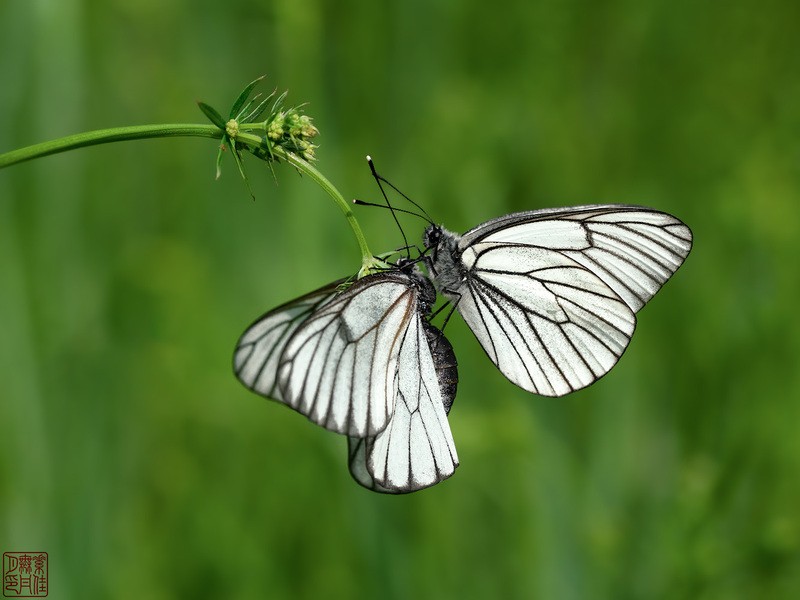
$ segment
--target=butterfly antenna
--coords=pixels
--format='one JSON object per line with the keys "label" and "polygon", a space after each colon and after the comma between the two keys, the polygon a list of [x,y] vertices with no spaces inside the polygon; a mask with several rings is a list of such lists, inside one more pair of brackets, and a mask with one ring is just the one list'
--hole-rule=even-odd
{"label": "butterfly antenna", "polygon": [[389,187],[402,196],[402,197],[421,211],[423,215],[418,215],[430,224],[434,224],[433,220],[424,208],[405,194],[389,181],[385,178],[375,172],[374,167],[372,167],[373,171],[373,176],[389,186]]}
{"label": "butterfly antenna", "polygon": [[[381,208],[385,209],[389,208],[386,205],[368,202],[358,199],[353,199],[352,203],[361,206],[365,206]],[[408,214],[420,218],[425,218],[419,214],[415,212],[395,207],[391,207],[393,212]]]}
{"label": "butterfly antenna", "polygon": [[[376,171],[373,161],[368,154],[366,158],[368,163],[373,177],[378,185],[382,195],[383,195],[386,205],[391,212],[397,226],[400,231],[406,248],[409,248],[408,240],[400,223],[394,208],[391,204],[381,182],[385,181]],[[410,260],[410,250],[407,254]]]}

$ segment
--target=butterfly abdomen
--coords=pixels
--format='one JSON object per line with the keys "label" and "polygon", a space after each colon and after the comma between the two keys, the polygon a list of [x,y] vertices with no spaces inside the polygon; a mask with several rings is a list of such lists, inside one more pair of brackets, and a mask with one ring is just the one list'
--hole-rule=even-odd
{"label": "butterfly abdomen", "polygon": [[458,380],[457,361],[452,346],[440,330],[423,319],[422,324],[429,344],[434,365],[439,382],[445,412],[448,414],[456,396]]}

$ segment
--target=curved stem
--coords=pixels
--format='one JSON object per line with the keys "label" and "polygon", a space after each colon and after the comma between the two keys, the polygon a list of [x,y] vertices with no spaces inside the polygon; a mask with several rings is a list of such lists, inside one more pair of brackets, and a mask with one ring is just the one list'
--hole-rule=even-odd
{"label": "curved stem", "polygon": [[305,173],[311,178],[331,196],[344,214],[357,240],[362,256],[362,269],[369,270],[376,262],[368,246],[365,238],[351,207],[351,203],[346,202],[340,192],[314,167],[306,161],[294,154],[285,152],[282,149],[278,148],[272,150],[278,154],[276,150],[280,150],[280,154],[284,154],[287,161],[300,171]]}
{"label": "curved stem", "polygon": [[[365,238],[350,205],[334,185],[311,164],[293,153],[286,151],[278,146],[273,146],[271,150],[274,155],[284,160],[315,181],[330,196],[343,212],[357,240],[362,256],[362,271],[367,272],[377,263],[368,246]],[[262,138],[251,134],[241,132],[235,136],[236,141],[256,147],[261,146]]]}
{"label": "curved stem", "polygon": [[222,139],[223,131],[211,124],[158,124],[137,126],[109,128],[76,134],[30,146],[9,152],[0,155],[0,168],[49,155],[83,147],[112,142],[152,138],[185,136],[204,137]]}
{"label": "curved stem", "polygon": [[362,266],[367,269],[374,264],[375,260],[368,246],[365,238],[351,207],[350,203],[346,202],[340,192],[318,170],[305,160],[292,153],[288,153],[277,147],[273,152],[286,160],[293,166],[311,178],[330,195],[343,212],[357,240],[362,257]]}
{"label": "curved stem", "polygon": [[[84,147],[113,142],[165,137],[201,137],[221,139],[225,133],[213,124],[158,124],[149,125],[109,128],[76,134],[0,154],[0,168],[53,154]],[[275,146],[270,149],[274,155],[286,161],[301,172],[306,174],[328,193],[344,214],[357,240],[362,256],[362,273],[368,272],[378,263],[371,253],[351,207],[334,185],[309,163],[296,155]],[[236,141],[252,147],[261,147],[263,137],[241,132],[236,137]]]}

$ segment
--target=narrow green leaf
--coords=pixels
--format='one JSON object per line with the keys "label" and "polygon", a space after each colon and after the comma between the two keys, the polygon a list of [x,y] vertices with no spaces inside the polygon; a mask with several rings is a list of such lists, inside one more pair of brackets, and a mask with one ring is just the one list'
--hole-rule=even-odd
{"label": "narrow green leaf", "polygon": [[198,101],[197,103],[202,112],[206,115],[212,123],[221,129],[225,131],[225,122],[222,117],[214,108],[207,104],[203,102]]}
{"label": "narrow green leaf", "polygon": [[240,109],[235,118],[235,119],[241,123],[248,123],[247,114],[250,110],[252,105],[260,98],[262,94],[258,93],[248,100],[246,104]]}
{"label": "narrow green leaf", "polygon": [[223,155],[226,149],[227,143],[226,145],[227,136],[224,136],[219,148],[216,161],[216,172],[215,179],[219,179],[221,175],[221,164]]}
{"label": "narrow green leaf", "polygon": [[283,106],[284,101],[288,94],[288,89],[281,94],[281,95],[277,97],[273,105],[272,112],[277,113]]}
{"label": "narrow green leaf", "polygon": [[275,95],[276,91],[275,90],[263,99],[260,104],[242,119],[242,123],[243,122],[247,123],[256,121],[263,113],[266,108],[268,103]]}
{"label": "narrow green leaf", "polygon": [[250,194],[252,199],[255,201],[255,196],[245,172],[244,165],[238,150],[235,145],[231,144],[232,154],[239,170],[240,174],[244,181]]}
{"label": "narrow green leaf", "polygon": [[252,91],[259,82],[266,77],[265,75],[256,79],[247,85],[236,100],[233,105],[230,112],[229,119],[238,118],[240,109],[243,107],[249,96]]}

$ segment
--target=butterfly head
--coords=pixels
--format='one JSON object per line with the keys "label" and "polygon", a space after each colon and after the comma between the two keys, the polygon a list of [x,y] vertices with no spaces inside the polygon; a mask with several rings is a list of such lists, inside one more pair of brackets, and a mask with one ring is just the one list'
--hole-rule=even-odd
{"label": "butterfly head", "polygon": [[426,249],[432,249],[435,254],[437,248],[443,237],[443,229],[440,225],[430,224],[425,230],[423,234],[423,243]]}

